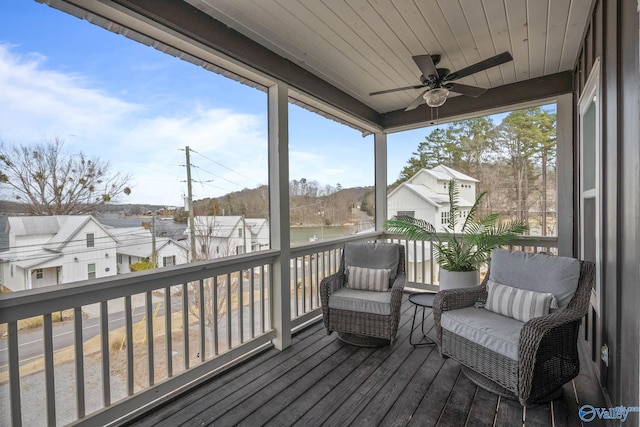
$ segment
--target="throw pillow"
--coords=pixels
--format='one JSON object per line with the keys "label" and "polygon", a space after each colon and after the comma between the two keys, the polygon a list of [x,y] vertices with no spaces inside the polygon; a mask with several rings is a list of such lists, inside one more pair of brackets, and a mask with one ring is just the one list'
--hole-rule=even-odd
{"label": "throw pillow", "polygon": [[389,281],[390,269],[376,269],[353,266],[349,266],[347,269],[347,287],[354,289],[376,291],[382,292],[389,290]]}
{"label": "throw pillow", "polygon": [[488,295],[484,308],[493,312],[525,322],[529,321],[530,319],[548,314],[552,308],[557,308],[557,302],[555,296],[551,293],[543,293],[521,289],[497,283],[489,279],[487,286]]}

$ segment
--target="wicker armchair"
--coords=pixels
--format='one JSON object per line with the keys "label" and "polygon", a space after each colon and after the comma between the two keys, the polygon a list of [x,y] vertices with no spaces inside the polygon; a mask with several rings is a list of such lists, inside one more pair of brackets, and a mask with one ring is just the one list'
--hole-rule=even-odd
{"label": "wicker armchair", "polygon": [[[533,255],[521,253],[515,255],[516,265],[525,268],[537,263],[536,267],[519,283],[511,285],[525,290],[525,282],[544,281],[549,291],[555,284],[547,282],[553,274],[553,267],[546,269],[541,266],[564,260],[573,261],[574,276],[578,279],[576,291],[564,296],[568,302],[548,314],[522,322],[496,314],[484,308],[488,297],[487,284],[490,279],[494,282],[494,270],[505,269],[501,265],[496,266],[496,252],[494,251],[489,272],[478,288],[445,290],[438,293],[434,300],[433,312],[436,331],[436,341],[442,355],[456,360],[462,364],[464,373],[479,386],[506,397],[517,399],[524,406],[554,399],[561,393],[562,385],[577,376],[579,372],[579,362],[577,344],[579,327],[582,319],[587,313],[591,291],[595,279],[595,267],[593,263],[562,257],[554,257],[542,254]],[[488,348],[485,341],[458,329],[454,332],[451,327],[451,318],[461,314],[472,316],[479,310],[480,315],[498,316],[498,322],[510,323],[517,328],[512,338],[513,353],[507,356],[504,351]],[[506,262],[517,253],[499,250],[499,259]],[[500,329],[504,326],[499,326],[493,331],[499,340],[508,340],[508,332],[500,337]],[[478,325],[476,317],[475,331],[483,330],[484,325]],[[507,280],[503,271],[502,280]]]}
{"label": "wicker armchair", "polygon": [[[405,253],[403,245],[388,243],[347,243],[343,250],[340,267],[338,272],[322,280],[320,284],[320,295],[324,324],[329,335],[336,330],[340,339],[352,344],[364,346],[373,346],[393,344],[395,340],[400,316],[400,309],[405,281]],[[365,290],[354,290],[349,287],[348,271],[350,266],[355,266],[374,269],[389,269],[388,291],[380,292]]]}

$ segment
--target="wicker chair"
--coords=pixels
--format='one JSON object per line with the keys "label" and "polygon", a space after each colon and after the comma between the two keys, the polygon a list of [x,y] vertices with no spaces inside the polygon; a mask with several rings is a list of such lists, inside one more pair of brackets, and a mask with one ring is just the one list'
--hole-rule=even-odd
{"label": "wicker chair", "polygon": [[[343,250],[340,267],[338,272],[322,280],[320,284],[320,294],[324,324],[329,335],[336,330],[340,339],[351,344],[363,346],[376,346],[393,344],[395,340],[400,316],[400,309],[405,281],[405,253],[403,245],[388,243],[347,243]],[[390,270],[388,292],[378,292],[367,290],[355,290],[349,288],[348,267],[352,266]]]}
{"label": "wicker chair", "polygon": [[[511,356],[507,357],[503,352],[486,348],[486,342],[460,330],[453,332],[451,326],[451,318],[461,314],[472,316],[475,310],[490,312],[484,308],[488,298],[487,285],[489,279],[495,282],[493,271],[502,268],[496,265],[496,252],[494,251],[489,272],[478,288],[454,289],[439,292],[434,300],[433,312],[436,331],[436,341],[442,355],[456,360],[462,364],[464,373],[478,385],[500,395],[518,400],[523,406],[552,400],[561,394],[563,384],[577,376],[579,372],[579,363],[577,343],[581,319],[587,314],[591,290],[594,284],[595,268],[593,263],[562,257],[555,257],[542,254],[526,254],[521,252],[515,256],[517,265],[530,266],[532,260],[538,263],[535,271],[528,274],[529,281],[547,281],[552,274],[540,266],[562,260],[573,262],[574,275],[577,279],[577,288],[565,297],[569,302],[549,314],[533,318],[525,323],[493,313],[488,315],[503,317],[498,322],[520,322],[520,329],[515,331]],[[503,262],[516,254],[503,251],[498,256]],[[475,323],[476,331],[482,330],[483,325]],[[522,282],[512,286],[526,289]],[[544,285],[553,290],[553,283]],[[443,327],[443,319],[447,325]]]}

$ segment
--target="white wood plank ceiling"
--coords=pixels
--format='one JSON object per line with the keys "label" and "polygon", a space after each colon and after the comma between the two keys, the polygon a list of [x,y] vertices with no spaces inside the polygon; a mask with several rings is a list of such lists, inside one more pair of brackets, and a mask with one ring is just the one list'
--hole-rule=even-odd
{"label": "white wood plank ceiling", "polygon": [[237,31],[313,73],[381,113],[406,108],[422,91],[414,89],[369,97],[370,92],[420,84],[420,72],[412,59],[413,55],[440,54],[442,58],[439,66],[455,71],[505,51],[512,52],[513,61],[456,81],[468,85],[491,88],[572,69],[578,54],[579,45],[591,11],[592,0],[186,0],[191,4]]}

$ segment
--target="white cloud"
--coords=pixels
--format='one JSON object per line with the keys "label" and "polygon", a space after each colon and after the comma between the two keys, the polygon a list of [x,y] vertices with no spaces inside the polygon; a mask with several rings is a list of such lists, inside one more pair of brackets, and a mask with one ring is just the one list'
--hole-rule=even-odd
{"label": "white cloud", "polygon": [[133,192],[131,196],[123,196],[119,201],[164,204],[181,204],[181,194],[186,191],[185,157],[183,149],[187,146],[196,151],[192,156],[194,180],[202,181],[215,180],[203,186],[193,185],[199,197],[216,196],[247,187],[254,187],[267,181],[267,164],[266,125],[260,117],[224,109],[207,109],[194,105],[192,110],[174,112],[154,111],[154,106],[134,104],[92,87],[92,82],[82,76],[54,71],[46,68],[46,58],[41,55],[17,55],[6,45],[0,45],[0,92],[4,101],[0,104],[0,139],[9,144],[41,142],[44,138],[57,137],[65,140],[67,149],[110,161],[113,169],[133,175]]}
{"label": "white cloud", "polygon": [[[40,54],[18,54],[16,48],[0,43],[0,140],[8,144],[25,144],[41,142],[46,138],[58,137],[64,140],[69,151],[82,151],[88,156],[110,161],[112,170],[132,174],[132,195],[120,197],[120,202],[182,205],[182,194],[186,193],[185,147],[189,146],[194,152],[192,157],[195,198],[214,197],[268,183],[268,165],[266,109],[261,115],[241,112],[228,108],[214,108],[202,105],[195,99],[190,105],[181,98],[173,104],[153,104],[157,94],[165,99],[180,98],[179,90],[165,94],[160,87],[145,103],[127,101],[125,92],[109,93],[104,82],[78,73],[57,71],[48,66],[48,59]],[[333,134],[335,123],[326,130],[323,118],[317,130],[315,124],[306,126],[298,144],[294,144],[289,154],[291,179],[307,178],[325,184],[349,186],[373,184],[372,146],[340,140],[341,133]]]}

